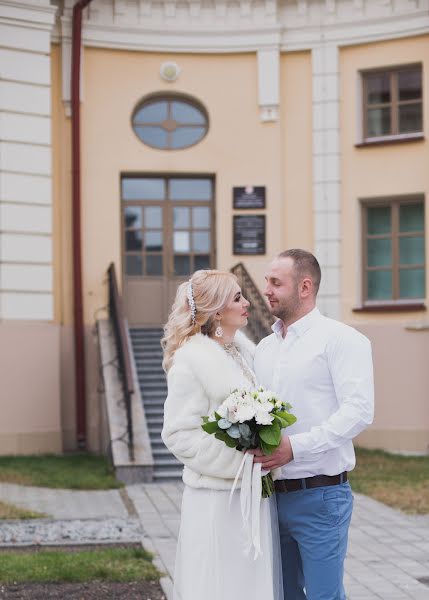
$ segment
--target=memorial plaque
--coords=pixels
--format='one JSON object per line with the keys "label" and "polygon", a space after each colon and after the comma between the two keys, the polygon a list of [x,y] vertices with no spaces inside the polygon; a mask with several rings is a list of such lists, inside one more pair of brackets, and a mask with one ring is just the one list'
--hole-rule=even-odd
{"label": "memorial plaque", "polygon": [[237,215],[233,217],[233,247],[235,255],[250,255],[265,254],[265,215]]}
{"label": "memorial plaque", "polygon": [[265,186],[253,187],[255,186],[248,186],[244,187],[233,187],[233,209],[264,209],[266,206],[266,190]]}

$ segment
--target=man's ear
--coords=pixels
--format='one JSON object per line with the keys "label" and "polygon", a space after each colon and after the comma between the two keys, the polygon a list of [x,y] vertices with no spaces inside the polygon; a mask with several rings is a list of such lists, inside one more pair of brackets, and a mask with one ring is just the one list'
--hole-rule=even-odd
{"label": "man's ear", "polygon": [[302,299],[303,298],[305,298],[309,296],[313,293],[313,283],[311,279],[310,278],[306,278],[302,280],[301,285],[301,290],[300,290]]}

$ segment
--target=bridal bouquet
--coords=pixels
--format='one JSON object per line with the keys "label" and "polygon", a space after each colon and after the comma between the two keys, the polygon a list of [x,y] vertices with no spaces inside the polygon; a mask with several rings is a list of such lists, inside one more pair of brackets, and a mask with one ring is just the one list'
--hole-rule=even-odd
{"label": "bridal bouquet", "polygon": [[[279,447],[281,440],[281,430],[286,427],[295,423],[296,417],[289,412],[291,405],[283,402],[272,392],[261,387],[256,390],[238,389],[232,392],[215,412],[208,416],[204,416],[202,427],[207,433],[212,434],[227,445],[240,451],[259,448],[267,455],[271,454]],[[269,474],[262,476],[262,494],[264,498],[271,496],[274,491],[273,477]]]}

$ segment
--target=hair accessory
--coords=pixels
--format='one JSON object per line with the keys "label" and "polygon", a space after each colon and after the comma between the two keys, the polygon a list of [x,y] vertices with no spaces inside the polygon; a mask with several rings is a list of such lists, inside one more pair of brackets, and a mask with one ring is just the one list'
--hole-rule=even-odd
{"label": "hair accessory", "polygon": [[192,281],[191,278],[188,282],[187,289],[187,297],[191,313],[191,318],[192,322],[195,326],[196,320],[196,308],[195,301],[193,295],[193,288]]}

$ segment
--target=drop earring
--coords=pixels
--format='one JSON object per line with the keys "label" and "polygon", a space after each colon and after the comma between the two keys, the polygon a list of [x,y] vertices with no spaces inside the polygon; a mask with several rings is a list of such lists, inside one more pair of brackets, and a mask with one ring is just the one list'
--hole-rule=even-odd
{"label": "drop earring", "polygon": [[222,328],[220,324],[220,321],[217,322],[219,323],[215,330],[215,337],[220,338],[222,338],[224,333]]}

